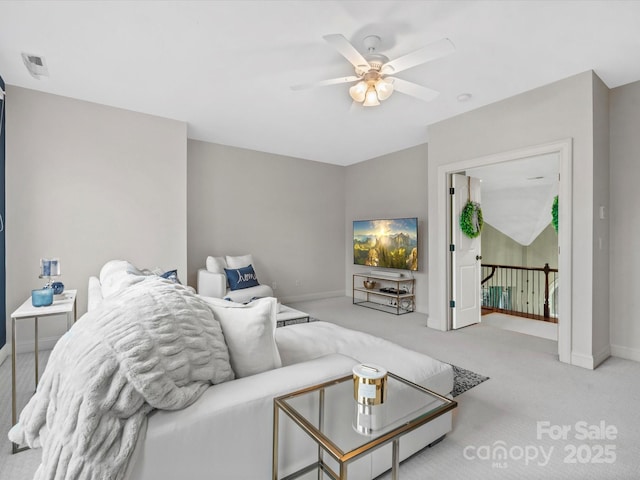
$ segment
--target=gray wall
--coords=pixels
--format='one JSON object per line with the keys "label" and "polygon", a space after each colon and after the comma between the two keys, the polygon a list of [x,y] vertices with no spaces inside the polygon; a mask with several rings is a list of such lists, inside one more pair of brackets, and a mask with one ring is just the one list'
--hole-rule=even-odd
{"label": "gray wall", "polygon": [[[59,256],[65,287],[78,290],[78,312],[86,311],[88,276],[97,274],[106,260],[125,258],[142,267],[164,267],[186,272],[186,124],[180,122],[16,87],[9,86],[7,93],[6,219],[7,249],[7,318],[30,294],[30,290],[43,286],[43,280],[38,279],[40,257]],[[46,341],[60,335],[64,320],[54,319],[41,322],[41,337]],[[23,329],[25,336],[18,340],[27,338],[32,329]]]}
{"label": "gray wall", "polygon": [[[594,310],[592,306],[600,302],[608,303],[609,290],[594,288],[601,283],[593,280],[594,264],[606,263],[606,252],[594,250],[594,203],[608,196],[608,178],[598,176],[606,160],[599,158],[594,167],[594,155],[600,155],[602,137],[594,133],[594,114],[602,115],[601,92],[597,77],[589,71],[481,108],[429,126],[429,216],[435,216],[442,201],[437,195],[437,172],[439,166],[460,161],[557,141],[571,137],[573,146],[573,240],[572,257],[573,303],[572,355],[575,362],[583,365],[596,364],[605,359],[608,351],[598,351],[599,347],[607,342],[608,338],[593,338],[594,333],[600,334],[601,328],[595,332],[593,327],[595,323],[608,329],[609,318],[599,310]],[[440,321],[446,314],[446,296],[443,292],[446,275],[444,244],[440,233],[431,229],[429,238],[430,246],[430,260],[439,274],[435,279],[431,270],[430,309],[430,321]],[[594,89],[598,89],[598,98],[594,98]],[[604,238],[608,232],[599,230]],[[595,145],[594,136],[600,144]]]}
{"label": "gray wall", "polygon": [[[572,137],[574,164],[574,239],[579,239],[574,255],[575,345],[596,354],[610,332],[613,354],[640,360],[640,329],[636,328],[639,259],[634,241],[640,234],[634,212],[640,211],[640,196],[637,192],[640,109],[640,81],[608,91],[595,75],[588,72],[430,126],[431,143],[344,168],[194,141],[187,143],[184,123],[9,86],[7,98],[7,316],[42,282],[37,278],[39,257],[56,255],[62,260],[63,280],[68,288],[79,288],[79,312],[86,309],[86,281],[107,259],[126,258],[143,267],[178,268],[189,283],[195,285],[195,273],[208,255],[241,254],[252,250],[264,281],[277,281],[277,295],[298,298],[337,293],[350,295],[352,267],[351,246],[351,220],[383,216],[416,216],[420,219],[421,254],[417,296],[418,311],[438,311],[426,298],[434,266],[427,262],[427,231],[427,184],[429,169],[445,163]],[[63,324],[61,320],[44,331],[43,338],[54,335]],[[599,220],[599,205],[606,206],[610,203],[605,220]],[[610,291],[610,328],[604,311]],[[187,165],[190,209],[187,228]],[[607,154],[607,129],[610,135],[610,166]],[[606,253],[610,251],[610,269],[606,264]],[[427,149],[431,157],[427,167]]]}
{"label": "gray wall", "polygon": [[[609,357],[611,351],[610,332],[610,248],[610,226],[609,215],[605,213],[604,218],[600,218],[600,207],[608,212],[610,203],[610,132],[609,89],[597,75],[593,74],[593,197],[590,223],[593,229],[592,240],[592,276],[593,282],[591,303],[593,312],[592,317],[592,351],[595,358]],[[574,163],[574,169],[580,164]],[[576,207],[574,203],[574,212]]]}
{"label": "gray wall", "polygon": [[525,247],[485,222],[481,237],[482,247],[482,263],[487,264],[517,266],[543,267],[546,262],[551,268],[558,268],[558,237],[552,225],[548,225],[530,245]]}
{"label": "gray wall", "polygon": [[550,268],[558,268],[558,235],[552,225],[553,224],[549,224],[532,243],[532,244],[525,248],[526,262],[526,266],[543,267],[545,263],[548,263]]}
{"label": "gray wall", "polygon": [[188,255],[189,283],[195,286],[197,269],[204,267],[207,256],[239,255],[249,253],[253,254],[259,282],[277,286],[273,294],[284,301],[292,301],[342,295],[344,291],[345,253],[345,184],[343,167],[192,140],[188,140]]}
{"label": "gray wall", "polygon": [[424,144],[346,167],[346,215],[344,227],[346,233],[344,240],[346,271],[345,281],[346,287],[346,295],[351,296],[352,274],[372,269],[353,265],[353,220],[362,220],[384,218],[418,217],[419,233],[419,271],[413,274],[416,279],[416,309],[420,312],[426,312],[428,303],[427,218],[427,145]]}
{"label": "gray wall", "polygon": [[610,90],[610,186],[610,219],[611,229],[610,272],[610,289],[611,341],[613,354],[640,361],[640,329],[638,321],[638,313],[640,309],[640,253],[638,246],[640,235],[640,190],[639,186],[640,172],[640,136],[637,129],[640,124],[640,81]]}

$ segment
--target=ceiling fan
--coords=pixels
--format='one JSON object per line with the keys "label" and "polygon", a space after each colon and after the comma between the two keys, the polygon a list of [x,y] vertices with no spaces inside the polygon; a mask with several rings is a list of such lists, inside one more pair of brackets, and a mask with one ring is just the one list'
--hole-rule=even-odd
{"label": "ceiling fan", "polygon": [[292,86],[292,90],[298,90],[331,85],[358,82],[349,88],[349,93],[354,102],[360,103],[364,106],[376,106],[388,98],[396,91],[427,101],[431,101],[439,95],[437,91],[402,79],[390,76],[416,66],[446,55],[456,50],[453,43],[447,38],[432,43],[420,49],[390,61],[387,57],[376,52],[382,39],[376,35],[371,35],[364,38],[363,43],[368,52],[363,55],[341,34],[330,34],[322,37],[330,44],[355,67],[355,75],[325,80],[308,84]]}

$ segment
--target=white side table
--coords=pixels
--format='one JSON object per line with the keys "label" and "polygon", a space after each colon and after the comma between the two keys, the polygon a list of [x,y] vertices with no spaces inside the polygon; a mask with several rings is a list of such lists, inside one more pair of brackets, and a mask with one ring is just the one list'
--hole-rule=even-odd
{"label": "white side table", "polygon": [[309,314],[292,308],[285,305],[279,304],[279,310],[276,315],[277,327],[280,327],[289,325],[299,323],[309,322],[310,318]]}
{"label": "white side table", "polygon": [[[33,307],[31,297],[30,297],[19,307],[11,314],[12,324],[12,426],[17,423],[16,375],[16,363],[17,359],[16,352],[17,336],[16,327],[17,321],[33,317],[35,325],[34,341],[35,359],[35,386],[37,386],[39,379],[39,358],[38,335],[38,322],[39,318],[52,316],[66,314],[67,318],[67,331],[71,327],[72,323],[76,321],[77,310],[76,309],[76,300],[77,290],[65,290],[63,294],[54,296],[54,301],[52,305],[41,307]],[[12,454],[26,449],[26,447],[20,448],[14,443],[12,447]]]}

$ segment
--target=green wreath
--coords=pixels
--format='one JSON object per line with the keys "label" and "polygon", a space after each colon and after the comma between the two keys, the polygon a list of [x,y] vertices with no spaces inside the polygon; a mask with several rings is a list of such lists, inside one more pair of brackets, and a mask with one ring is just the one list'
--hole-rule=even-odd
{"label": "green wreath", "polygon": [[559,201],[558,196],[555,196],[553,203],[551,212],[552,216],[552,224],[557,234],[558,232],[558,203]]}
{"label": "green wreath", "polygon": [[479,203],[470,201],[468,201],[462,211],[460,217],[460,228],[465,235],[470,238],[475,238],[479,236],[483,227],[483,220],[482,211]]}

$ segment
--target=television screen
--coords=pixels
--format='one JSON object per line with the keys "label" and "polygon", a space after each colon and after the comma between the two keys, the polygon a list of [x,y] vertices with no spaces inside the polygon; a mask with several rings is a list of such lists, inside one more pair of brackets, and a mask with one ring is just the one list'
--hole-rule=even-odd
{"label": "television screen", "polygon": [[353,234],[354,264],[367,266],[411,270],[418,271],[418,218],[401,218],[399,219],[357,220],[353,222]]}

